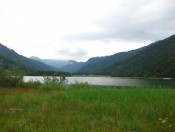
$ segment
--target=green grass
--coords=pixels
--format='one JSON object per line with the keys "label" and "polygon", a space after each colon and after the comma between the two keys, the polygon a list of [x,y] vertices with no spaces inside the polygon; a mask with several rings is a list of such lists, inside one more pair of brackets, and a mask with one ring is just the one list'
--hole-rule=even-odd
{"label": "green grass", "polygon": [[119,88],[95,87],[89,86],[86,84],[76,84],[69,87],[70,88],[65,88],[58,86],[58,91],[55,85],[53,90],[45,86],[36,89],[24,88],[0,88],[0,131],[43,131],[51,132],[54,131],[81,131],[85,132],[94,131],[101,132],[105,131],[124,132],[132,131],[137,132],[164,132],[175,131],[175,90],[170,88],[135,88],[131,87],[127,88],[123,87]]}

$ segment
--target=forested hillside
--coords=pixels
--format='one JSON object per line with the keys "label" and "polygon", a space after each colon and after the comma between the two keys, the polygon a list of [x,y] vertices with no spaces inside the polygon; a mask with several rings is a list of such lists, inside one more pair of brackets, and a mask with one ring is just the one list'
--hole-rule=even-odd
{"label": "forested hillside", "polygon": [[14,66],[20,67],[19,68],[27,73],[29,73],[37,71],[53,71],[57,70],[56,68],[52,67],[37,61],[33,60],[32,60],[21,55],[20,55],[13,50],[12,50],[1,44],[0,45],[0,60],[3,64],[5,69],[8,69]]}
{"label": "forested hillside", "polygon": [[59,68],[59,70],[64,72],[75,73],[77,71],[83,66],[84,62],[68,61],[70,62],[66,63],[68,64],[64,66]]}
{"label": "forested hillside", "polygon": [[[67,61],[67,64],[64,66],[59,68],[59,70],[61,70],[67,72],[75,73],[80,74],[105,75],[117,76],[126,77],[170,77],[175,78],[175,35],[172,35],[172,36],[166,39],[159,41],[156,42],[144,47],[126,52],[117,53],[113,55],[110,56],[98,57],[91,58],[86,62]],[[14,51],[1,44],[0,45],[0,60],[4,65],[5,69],[8,69],[14,66],[18,67],[27,73],[30,73],[38,71],[58,71],[58,69],[54,67],[48,65],[41,62],[37,60],[30,59],[18,54]],[[48,60],[50,61],[47,63],[51,63],[53,64],[53,61]],[[54,63],[54,64],[58,65],[58,63]]]}
{"label": "forested hillside", "polygon": [[159,41],[148,46],[145,49],[134,56],[113,64],[109,66],[104,69],[106,72],[107,73],[114,76],[125,76],[152,77],[175,77],[175,35],[172,36],[162,41]]}
{"label": "forested hillside", "polygon": [[60,71],[72,73],[75,73],[77,71],[83,66],[84,62],[77,62],[73,60],[68,60],[70,61],[65,60],[61,60],[45,59],[41,59],[38,57],[33,56],[29,58],[46,64],[52,66],[56,68]]}
{"label": "forested hillside", "polygon": [[149,45],[139,49],[126,52],[118,53],[111,56],[101,57],[92,58],[87,61],[78,71],[78,73],[83,74],[98,74],[102,75],[121,76],[126,76],[131,77],[129,76],[136,77],[175,77],[175,35],[172,36],[164,40],[158,41]]}
{"label": "forested hillside", "polygon": [[40,58],[35,56],[31,56],[30,59],[36,60],[40,62],[44,63],[53,67],[58,68],[65,66],[65,65],[69,62],[65,60],[61,60],[47,59],[40,59]]}
{"label": "forested hillside", "polygon": [[90,58],[78,71],[78,73],[87,74],[107,74],[107,72],[103,70],[110,65],[114,64],[114,62],[119,62],[129,57],[133,56],[139,52],[139,51],[143,49],[142,47],[142,49],[134,50],[127,52],[116,53],[116,54],[110,56],[98,57]]}

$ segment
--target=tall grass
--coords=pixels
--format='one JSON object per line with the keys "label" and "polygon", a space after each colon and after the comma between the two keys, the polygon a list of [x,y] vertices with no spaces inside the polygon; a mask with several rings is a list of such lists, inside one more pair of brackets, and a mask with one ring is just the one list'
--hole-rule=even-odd
{"label": "tall grass", "polygon": [[23,83],[23,78],[22,74],[23,76],[23,71],[22,71],[16,66],[14,66],[10,68],[7,70],[6,70],[2,61],[1,59],[0,61],[0,86],[7,87],[15,87],[20,84]]}
{"label": "tall grass", "polygon": [[175,131],[175,93],[174,89],[164,88],[135,88],[131,87],[127,88],[123,87],[119,88],[99,87],[93,87],[86,84],[75,84],[66,88],[63,85],[61,89],[57,86],[49,85],[56,88],[48,90],[42,88],[34,89],[14,88],[16,89],[6,88],[0,88],[0,131],[89,131],[133,131],[137,132],[142,131],[148,132],[147,131],[155,132],[160,131]]}

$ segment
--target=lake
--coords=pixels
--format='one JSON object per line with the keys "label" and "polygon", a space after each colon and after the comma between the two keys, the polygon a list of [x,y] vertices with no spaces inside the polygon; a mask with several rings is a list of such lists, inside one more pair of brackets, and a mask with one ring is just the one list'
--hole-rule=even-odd
{"label": "lake", "polygon": [[[78,82],[78,83],[85,82],[89,83],[91,85],[96,85],[113,86],[166,86],[175,87],[175,79],[170,79],[166,78],[162,79],[148,78],[137,78],[119,77],[66,77],[67,81],[67,84],[72,84]],[[24,81],[35,80],[33,81],[37,80],[41,82],[43,82],[43,77],[39,76],[24,76]]]}

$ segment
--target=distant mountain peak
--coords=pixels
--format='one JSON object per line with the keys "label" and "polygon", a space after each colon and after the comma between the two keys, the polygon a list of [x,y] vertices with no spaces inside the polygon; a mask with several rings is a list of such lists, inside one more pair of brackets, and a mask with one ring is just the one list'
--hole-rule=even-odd
{"label": "distant mountain peak", "polygon": [[69,60],[67,63],[67,65],[70,65],[78,63],[77,62],[73,60]]}
{"label": "distant mountain peak", "polygon": [[170,77],[175,78],[175,59],[174,61],[175,55],[175,35],[173,35],[165,39],[157,41],[146,46],[141,48],[125,52],[122,52],[114,54],[110,56],[102,57],[98,57],[90,58],[76,73],[83,74],[106,75],[116,76],[135,77]]}
{"label": "distant mountain peak", "polygon": [[63,60],[49,59],[42,59],[38,57],[34,56],[31,56],[30,59],[36,60],[51,66],[57,68],[59,68],[63,66],[67,65],[68,61],[67,60]]}
{"label": "distant mountain peak", "polygon": [[38,60],[42,60],[40,58],[35,56],[31,56],[30,59]]}
{"label": "distant mountain peak", "polygon": [[51,66],[50,66],[38,61],[35,61],[24,56],[20,55],[13,50],[14,49],[9,49],[8,47],[1,44],[0,45],[0,60],[2,60],[4,64],[6,70],[7,69],[13,67],[15,65],[19,67],[21,69],[27,72],[32,72],[39,71],[43,70],[41,71],[55,71],[59,70],[55,68]]}

